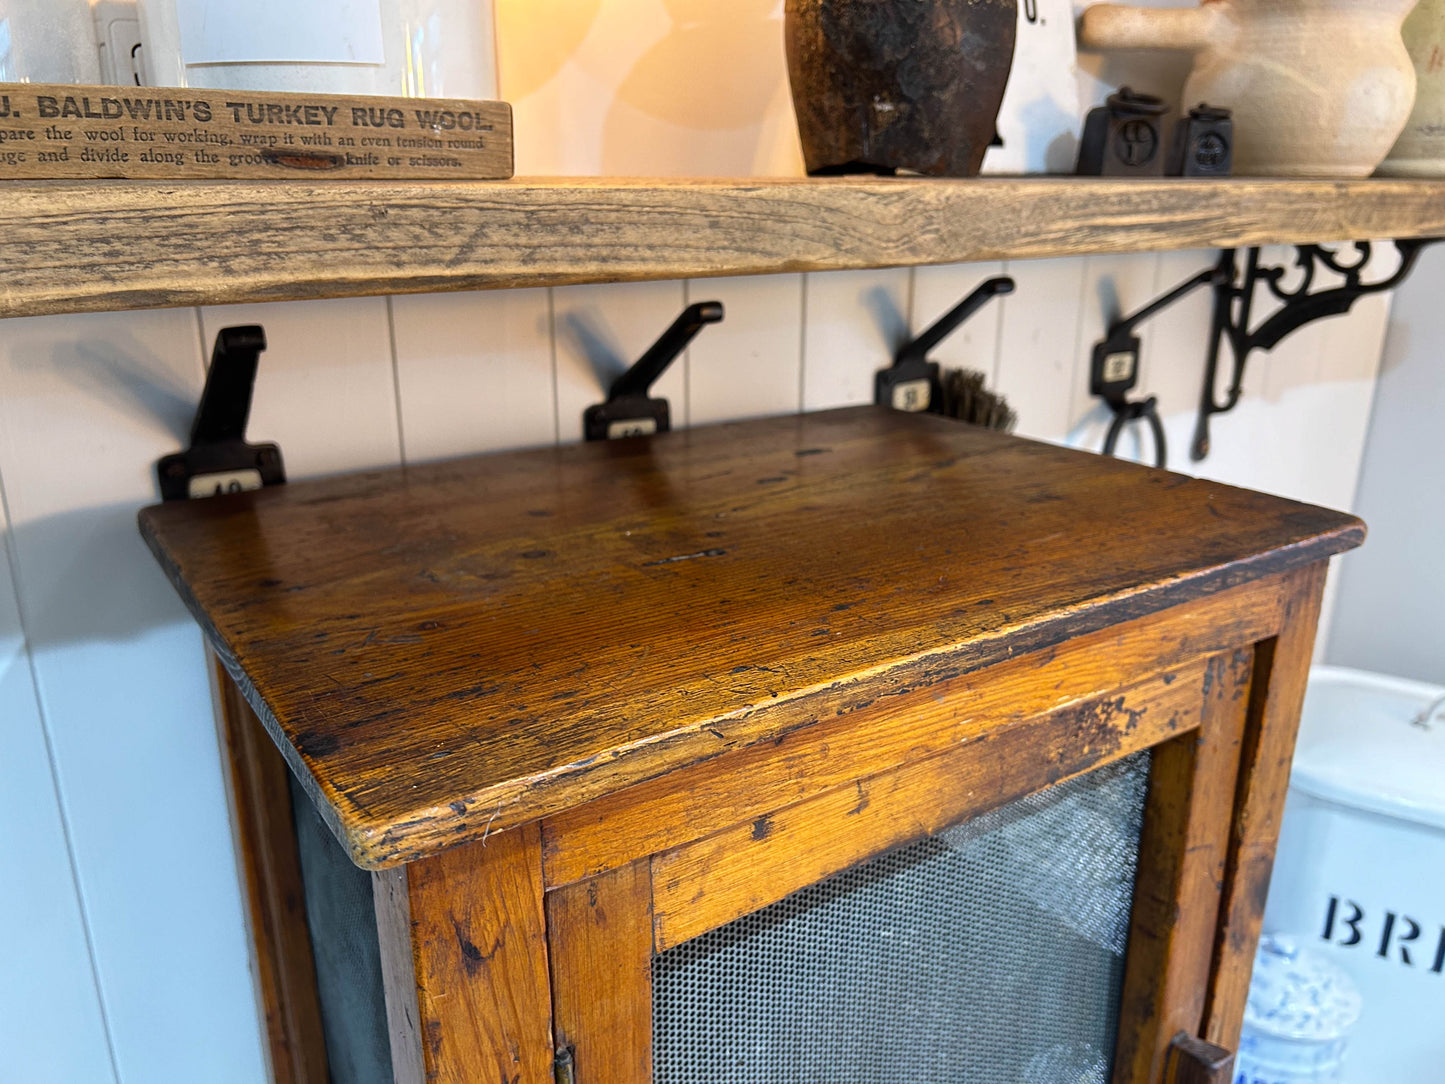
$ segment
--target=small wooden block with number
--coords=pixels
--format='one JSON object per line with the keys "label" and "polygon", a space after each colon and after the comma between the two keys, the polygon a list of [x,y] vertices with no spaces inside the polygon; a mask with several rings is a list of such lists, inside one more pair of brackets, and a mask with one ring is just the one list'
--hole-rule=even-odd
{"label": "small wooden block with number", "polygon": [[148,88],[0,83],[0,179],[124,178],[129,179],[244,179],[333,176],[355,179],[508,179],[513,173],[512,114],[506,102],[245,92],[194,88]]}

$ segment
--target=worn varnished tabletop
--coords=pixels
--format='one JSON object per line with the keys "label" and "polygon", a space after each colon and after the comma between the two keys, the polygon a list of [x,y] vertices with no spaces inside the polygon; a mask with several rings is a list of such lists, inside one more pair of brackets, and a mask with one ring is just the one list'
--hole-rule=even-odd
{"label": "worn varnished tabletop", "polygon": [[357,863],[373,869],[411,861],[833,715],[1278,571],[1304,566],[1360,543],[1364,527],[1349,515],[964,426],[952,420],[867,407],[702,428],[636,440],[507,453],[356,475],[145,509],[142,532],[226,665]]}

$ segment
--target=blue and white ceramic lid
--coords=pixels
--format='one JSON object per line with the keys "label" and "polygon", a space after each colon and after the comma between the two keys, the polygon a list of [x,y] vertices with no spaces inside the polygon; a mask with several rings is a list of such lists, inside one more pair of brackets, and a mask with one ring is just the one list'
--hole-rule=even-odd
{"label": "blue and white ceramic lid", "polygon": [[1284,1039],[1331,1043],[1346,1036],[1361,1014],[1361,997],[1352,980],[1342,969],[1318,953],[1299,947],[1293,938],[1265,934],[1258,948],[1244,1019],[1246,1029]]}

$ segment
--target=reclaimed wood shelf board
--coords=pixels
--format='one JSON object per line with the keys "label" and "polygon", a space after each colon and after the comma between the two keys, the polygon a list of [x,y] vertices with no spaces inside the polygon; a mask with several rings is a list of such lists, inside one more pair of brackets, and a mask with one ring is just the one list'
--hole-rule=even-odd
{"label": "reclaimed wood shelf board", "polygon": [[944,683],[1064,641],[1328,557],[1360,542],[1360,522],[1342,514],[962,425],[943,418],[865,407],[688,430],[652,438],[523,451],[279,486],[258,492],[157,506],[141,513],[141,531],[228,668],[357,864],[377,868],[413,860],[615,793],[649,779],[867,707],[905,714],[940,697]]}
{"label": "reclaimed wood shelf board", "polygon": [[0,183],[0,316],[601,282],[852,269],[1193,248],[1445,235],[1445,181],[1306,181],[1257,179],[1124,181],[1072,178],[943,180],[914,178],[686,180],[562,178],[487,182],[13,181]]}

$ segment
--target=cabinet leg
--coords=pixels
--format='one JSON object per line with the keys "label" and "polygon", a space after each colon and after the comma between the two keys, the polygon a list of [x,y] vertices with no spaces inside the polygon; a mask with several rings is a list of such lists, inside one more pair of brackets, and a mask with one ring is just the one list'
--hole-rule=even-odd
{"label": "cabinet leg", "polygon": [[325,1084],[329,1079],[312,946],[306,916],[287,765],[227,672],[216,662],[222,731],[229,762],[230,798],[249,918],[259,997],[265,1025],[273,1084]]}

